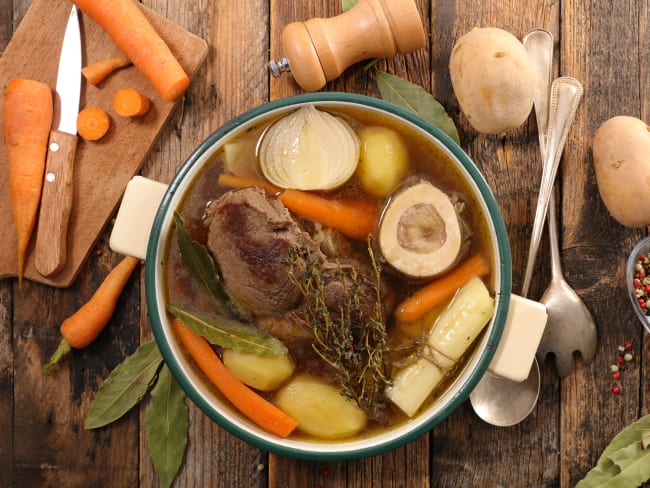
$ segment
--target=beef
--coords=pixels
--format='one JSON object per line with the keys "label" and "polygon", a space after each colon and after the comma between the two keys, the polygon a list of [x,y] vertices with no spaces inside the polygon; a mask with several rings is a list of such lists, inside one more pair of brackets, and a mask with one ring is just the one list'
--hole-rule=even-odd
{"label": "beef", "polygon": [[216,260],[226,290],[230,298],[244,308],[254,313],[262,311],[268,315],[279,315],[294,309],[302,302],[302,294],[290,278],[285,264],[290,248],[307,250],[314,259],[325,260],[324,256],[310,236],[299,227],[286,208],[276,199],[267,198],[261,188],[252,187],[228,192],[209,206],[207,247]]}

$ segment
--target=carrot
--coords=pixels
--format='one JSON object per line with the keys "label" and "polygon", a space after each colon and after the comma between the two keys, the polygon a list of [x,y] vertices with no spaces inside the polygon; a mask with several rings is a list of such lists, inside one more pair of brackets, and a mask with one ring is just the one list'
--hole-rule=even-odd
{"label": "carrot", "polygon": [[237,188],[252,186],[257,186],[261,188],[269,195],[276,195],[289,211],[303,218],[316,221],[322,224],[336,229],[349,237],[361,240],[366,240],[368,236],[375,228],[379,214],[379,208],[375,202],[346,198],[328,199],[306,191],[291,189],[283,190],[263,180],[252,178],[240,177],[228,174],[221,174],[218,179],[218,183],[223,186]]}
{"label": "carrot", "polygon": [[44,374],[49,374],[51,368],[74,348],[81,349],[92,343],[103,330],[113,314],[119,298],[140,260],[134,257],[127,256],[111,270],[102,283],[89,300],[71,316],[62,322],[60,330],[63,337],[57,349],[53,354],[48,363],[42,367]]}
{"label": "carrot", "polygon": [[270,183],[264,180],[248,177],[241,177],[230,174],[223,173],[218,176],[218,183],[219,185],[231,188],[243,188],[252,186],[256,186],[264,190],[266,194],[271,196],[276,195],[282,191],[282,189],[273,185]]}
{"label": "carrot", "polygon": [[489,271],[488,265],[486,261],[480,254],[476,254],[468,259],[448,273],[426,285],[407,298],[396,308],[395,315],[398,321],[408,323],[413,322],[419,318],[432,308],[441,303],[446,299],[451,297],[457,290],[475,276],[480,277],[486,275]]}
{"label": "carrot", "polygon": [[83,306],[61,324],[60,331],[66,341],[74,348],[83,348],[89,345],[99,334],[104,328],[113,314],[118,300],[131,275],[140,261],[136,257],[127,256],[113,268],[93,295]]}
{"label": "carrot", "polygon": [[110,127],[110,119],[107,113],[99,107],[87,107],[79,112],[77,119],[77,130],[80,136],[87,140],[94,141],[100,139],[106,134]]}
{"label": "carrot", "polygon": [[150,100],[132,88],[120,88],[115,94],[113,100],[113,107],[117,114],[126,117],[132,117],[144,115],[150,109]]}
{"label": "carrot", "polygon": [[80,70],[89,83],[96,86],[115,70],[128,66],[132,64],[130,60],[123,56],[118,56],[120,57],[107,58],[88,65]]}
{"label": "carrot", "polygon": [[267,431],[281,437],[287,437],[298,425],[294,419],[256,393],[244,384],[227,369],[207,340],[194,332],[178,319],[174,318],[172,322],[172,328],[189,354],[204,373],[223,395],[239,410],[251,420]]}
{"label": "carrot", "polygon": [[115,43],[152,84],[165,101],[172,101],[179,97],[188,87],[190,80],[178,61],[165,42],[159,35],[134,0],[72,0],[75,4],[105,30]]}
{"label": "carrot", "polygon": [[287,189],[277,197],[291,212],[301,217],[319,222],[326,226],[331,227],[352,238],[362,240],[366,240],[368,236],[375,228],[379,214],[379,207],[372,202],[349,199],[341,199],[331,200],[306,191]]}
{"label": "carrot", "polygon": [[7,146],[9,166],[9,182],[18,249],[17,259],[19,288],[22,284],[26,252],[36,221],[42,189],[47,145],[53,117],[53,107],[52,90],[45,84],[34,80],[15,79],[8,84],[4,101],[3,115],[4,137]]}

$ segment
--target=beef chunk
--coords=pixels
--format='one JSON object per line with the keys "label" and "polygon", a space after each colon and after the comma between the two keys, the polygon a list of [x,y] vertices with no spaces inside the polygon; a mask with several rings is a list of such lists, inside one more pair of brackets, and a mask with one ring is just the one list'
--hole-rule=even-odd
{"label": "beef chunk", "polygon": [[231,299],[253,313],[262,312],[266,315],[279,315],[294,309],[302,302],[302,294],[289,277],[285,263],[290,247],[308,250],[313,258],[324,260],[323,255],[311,237],[299,227],[285,207],[277,199],[267,198],[260,188],[250,187],[229,192],[213,202],[209,209],[208,233],[207,246],[217,262],[225,288]]}

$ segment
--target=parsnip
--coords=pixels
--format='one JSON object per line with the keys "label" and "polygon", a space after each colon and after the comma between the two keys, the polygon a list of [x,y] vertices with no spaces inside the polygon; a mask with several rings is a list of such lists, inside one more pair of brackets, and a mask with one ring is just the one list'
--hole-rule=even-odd
{"label": "parsnip", "polygon": [[391,386],[386,391],[386,396],[409,416],[413,416],[431,393],[445,376],[447,371],[455,365],[491,318],[494,312],[494,300],[480,278],[474,277],[459,290],[449,305],[436,320],[428,336],[428,344],[432,358],[420,358],[414,363],[398,371]]}
{"label": "parsnip", "polygon": [[348,437],[362,430],[367,425],[367,416],[354,402],[344,397],[339,390],[317,378],[305,375],[298,375],[292,379],[277,392],[273,400],[278,407],[298,422],[298,429],[306,433],[322,439],[335,439]]}
{"label": "parsnip", "polygon": [[251,387],[261,391],[270,391],[275,389],[287,380],[293,373],[295,368],[294,364],[289,355],[278,357],[269,357],[248,353],[241,352],[233,349],[223,349],[222,358],[225,365],[240,381]]}

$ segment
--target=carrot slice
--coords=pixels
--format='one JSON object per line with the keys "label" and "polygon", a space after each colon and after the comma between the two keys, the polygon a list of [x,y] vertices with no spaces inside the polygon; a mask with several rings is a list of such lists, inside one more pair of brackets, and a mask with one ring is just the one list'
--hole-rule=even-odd
{"label": "carrot slice", "polygon": [[366,240],[371,232],[375,229],[379,214],[379,208],[375,203],[366,201],[350,199],[328,199],[306,191],[287,189],[277,197],[291,212],[303,218],[316,221],[326,226],[334,228],[349,237],[360,240]]}
{"label": "carrot slice", "polygon": [[450,297],[462,286],[475,276],[480,277],[486,275],[489,271],[488,263],[483,256],[477,253],[455,268],[448,273],[422,287],[411,296],[407,298],[396,308],[395,315],[398,321],[407,323],[414,322],[432,308]]}
{"label": "carrot slice", "polygon": [[188,88],[190,80],[178,61],[165,42],[158,34],[136,2],[132,0],[72,0],[75,4],[105,30],[120,49],[133,63],[153,85],[165,101],[172,101],[179,97]]}
{"label": "carrot slice", "polygon": [[89,83],[96,86],[115,70],[128,66],[132,64],[130,60],[124,56],[120,56],[101,60],[86,66],[80,70]]}
{"label": "carrot slice", "polygon": [[3,117],[4,137],[8,153],[10,194],[18,245],[17,259],[19,287],[21,287],[24,270],[25,255],[36,221],[42,189],[47,145],[53,117],[53,102],[51,89],[45,84],[37,81],[21,79],[14,79],[7,86],[3,107]]}
{"label": "carrot slice", "polygon": [[251,420],[267,431],[281,437],[287,437],[298,425],[297,421],[253,391],[244,384],[227,369],[207,340],[195,333],[178,319],[174,317],[171,324],[173,329],[187,351],[202,371],[225,397],[239,410]]}
{"label": "carrot slice", "polygon": [[126,117],[132,117],[144,115],[150,109],[150,100],[132,88],[120,88],[115,94],[113,100],[113,108],[117,114]]}
{"label": "carrot slice", "polygon": [[103,137],[108,131],[110,127],[110,119],[107,113],[99,107],[87,107],[79,112],[77,119],[77,130],[80,136],[87,140],[94,141]]}

